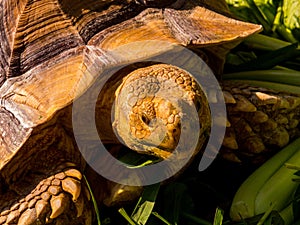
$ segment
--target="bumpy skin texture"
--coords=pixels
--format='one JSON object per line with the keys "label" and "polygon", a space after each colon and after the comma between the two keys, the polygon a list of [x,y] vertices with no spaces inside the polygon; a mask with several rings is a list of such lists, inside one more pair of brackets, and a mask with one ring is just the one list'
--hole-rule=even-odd
{"label": "bumpy skin texture", "polygon": [[[176,5],[166,8],[154,7],[158,1],[153,1],[73,0],[32,0],[0,0],[0,173],[1,188],[0,193],[0,224],[87,224],[91,223],[90,199],[85,191],[85,184],[79,176],[85,170],[85,162],[78,151],[73,135],[72,124],[71,105],[74,100],[87,90],[105,66],[116,66],[123,60],[108,53],[125,44],[141,41],[159,40],[186,46],[199,46],[205,48],[197,52],[204,57],[207,53],[206,60],[216,73],[220,73],[224,59],[224,55],[243,38],[260,30],[260,26],[236,21],[208,9],[205,5],[210,5],[212,0],[203,5],[203,1],[171,1]],[[107,142],[116,142],[114,138],[106,134],[110,113],[103,113],[99,123]],[[106,98],[102,98],[97,106],[106,112],[110,103],[103,100],[113,95],[113,90],[108,90]],[[130,56],[136,61],[154,53],[142,52]],[[77,168],[76,175],[67,171]],[[219,0],[214,9],[221,9]],[[157,50],[156,54],[167,50],[163,48]],[[101,192],[102,186],[98,185],[96,191]],[[153,8],[147,8],[150,1]],[[62,179],[62,171],[66,177]],[[143,107],[148,108],[146,102]],[[82,208],[87,211],[81,213]],[[172,114],[169,119],[172,123]],[[74,163],[70,167],[69,162]],[[166,110],[168,106],[161,109]],[[123,59],[128,57],[123,55]]]}
{"label": "bumpy skin texture", "polygon": [[[5,195],[3,195],[0,202],[1,203],[0,224],[16,224],[20,225],[39,224],[54,224],[91,224],[91,210],[88,203],[89,199],[89,194],[83,183],[81,172],[74,168],[70,168],[68,164],[64,165],[63,162],[60,167],[55,170],[57,172],[50,176],[44,179],[34,175],[21,182],[16,182],[13,187],[13,190],[8,191]],[[15,194],[14,191],[18,192],[19,196]],[[66,169],[62,169],[65,165]],[[24,182],[28,182],[26,186]],[[31,192],[27,194],[29,189]]]}
{"label": "bumpy skin texture", "polygon": [[[165,158],[169,157],[177,146],[181,134],[183,114],[188,114],[191,125],[186,127],[189,133],[196,132],[192,125],[198,122],[201,126],[199,137],[208,135],[211,121],[209,107],[205,94],[190,74],[179,68],[170,65],[158,64],[132,71],[123,81],[116,93],[117,103],[121,110],[116,109],[115,123],[116,131],[130,148],[142,153],[150,154]],[[220,82],[223,92],[223,96],[218,96],[213,89],[208,90],[207,96],[215,96],[217,102],[224,98],[226,104],[227,116],[226,131],[220,154],[224,158],[235,162],[252,163],[261,163],[277,151],[285,146],[293,139],[300,136],[299,124],[300,114],[300,95],[281,92],[259,87],[254,87],[245,83],[230,81]],[[193,116],[183,102],[195,108],[198,113],[199,122]],[[198,146],[202,146],[205,140],[200,138]],[[202,148],[199,147],[194,154]]]}
{"label": "bumpy skin texture", "polygon": [[[116,103],[120,109],[115,108],[115,120],[114,125],[118,134],[122,137],[123,141],[132,149],[145,154],[152,154],[167,159],[177,146],[182,133],[182,129],[187,130],[187,133],[192,132],[197,132],[193,128],[194,124],[200,124],[199,136],[200,142],[197,146],[202,146],[205,139],[205,132],[208,132],[210,127],[210,112],[208,103],[204,93],[191,75],[180,68],[164,64],[155,65],[136,70],[129,74],[123,81],[116,93],[117,99]],[[184,119],[190,121],[183,124]],[[193,110],[195,110],[195,114],[192,114]],[[181,150],[178,154],[185,151]]]}
{"label": "bumpy skin texture", "polygon": [[299,124],[300,114],[300,95],[277,91],[259,87],[254,87],[245,83],[233,82],[227,81],[222,83],[227,110],[229,123],[223,143],[222,156],[238,162],[246,161],[261,162],[289,143],[293,139],[300,136]]}

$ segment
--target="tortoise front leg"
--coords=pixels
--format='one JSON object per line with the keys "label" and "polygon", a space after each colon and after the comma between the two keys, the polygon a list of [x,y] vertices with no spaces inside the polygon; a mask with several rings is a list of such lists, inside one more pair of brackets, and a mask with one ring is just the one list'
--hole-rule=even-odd
{"label": "tortoise front leg", "polygon": [[60,224],[77,225],[90,225],[92,222],[92,213],[89,201],[90,197],[83,180],[81,172],[69,163],[61,165],[51,173],[48,177],[41,179],[41,175],[36,174],[32,174],[28,176],[23,180],[13,185],[10,190],[0,197],[0,224],[16,224],[20,225],[43,224],[51,224],[56,225]]}

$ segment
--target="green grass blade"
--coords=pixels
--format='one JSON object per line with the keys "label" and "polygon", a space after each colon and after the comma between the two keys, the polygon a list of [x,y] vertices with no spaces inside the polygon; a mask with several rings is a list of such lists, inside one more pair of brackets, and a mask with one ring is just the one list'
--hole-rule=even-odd
{"label": "green grass blade", "polygon": [[271,213],[274,208],[274,207],[276,203],[275,203],[271,205],[261,218],[258,222],[257,225],[263,225]]}
{"label": "green grass blade", "polygon": [[[290,42],[287,42],[276,38],[261,34],[255,34],[246,38],[243,42],[246,45],[251,49],[253,49],[265,51],[273,51],[287,46],[291,44]],[[299,49],[299,48],[300,47],[296,48]]]}
{"label": "green grass blade", "polygon": [[297,43],[297,41],[294,37],[290,29],[286,28],[284,25],[277,25],[276,27],[276,31],[281,35],[285,38],[284,39],[292,43]]}
{"label": "green grass blade", "polygon": [[101,225],[100,215],[99,210],[97,204],[97,203],[94,196],[91,188],[87,179],[85,175],[83,175],[85,181],[87,185],[87,187],[91,196],[91,197],[93,204],[96,216],[97,221],[97,225]]}
{"label": "green grass blade", "polygon": [[131,151],[127,152],[122,156],[117,159],[126,164],[128,164],[128,167],[132,167],[137,166],[147,161],[151,160],[151,158],[144,155],[139,154],[136,152]]}
{"label": "green grass blade", "polygon": [[145,225],[149,218],[151,214],[154,207],[155,202],[158,192],[160,188],[160,183],[156,184],[155,184],[147,186],[145,188],[142,195],[139,200],[132,214],[131,218],[138,224]]}
{"label": "green grass blade", "polygon": [[253,80],[232,80],[235,82],[242,83],[246,83],[250,85],[252,85],[258,87],[262,87],[271,89],[284,92],[288,91],[289,93],[300,94],[300,86],[296,86],[284,84],[272,82],[263,81]]}
{"label": "green grass blade", "polygon": [[169,222],[164,218],[156,212],[152,212],[152,216],[153,215],[161,221],[167,225],[173,225]]}
{"label": "green grass blade", "polygon": [[131,151],[132,152],[128,152],[119,158],[117,159],[126,164],[127,168],[132,169],[140,168],[145,166],[157,163],[161,161],[162,160],[155,157],[154,157],[142,155],[138,153]]}
{"label": "green grass blade", "polygon": [[225,74],[222,76],[223,80],[247,80],[264,81],[268,81],[274,83],[278,83],[290,85],[295,86],[300,86],[300,71],[279,70],[258,70],[256,71],[249,71],[233,73],[229,73]]}
{"label": "green grass blade", "polygon": [[223,216],[224,212],[222,209],[218,208],[217,207],[214,218],[214,222],[213,225],[222,225],[223,220]]}
{"label": "green grass blade", "polygon": [[268,23],[267,17],[266,19],[265,17],[261,10],[258,8],[253,0],[246,0],[252,11],[259,22],[263,27],[264,29],[267,33],[271,31],[272,29],[270,25]]}
{"label": "green grass blade", "polygon": [[136,225],[138,224],[134,222],[126,212],[124,208],[120,208],[118,211],[127,221],[130,225]]}
{"label": "green grass blade", "polygon": [[158,160],[148,160],[138,165],[133,166],[129,165],[127,167],[131,169],[135,169],[143,167],[157,163],[161,161],[161,159],[156,159]]}
{"label": "green grass blade", "polygon": [[289,59],[293,59],[300,56],[300,50],[297,49],[298,45],[299,44],[295,43],[282,48],[269,52],[258,57],[257,58],[247,62],[237,65],[230,69],[234,72],[245,71],[261,70],[265,70],[270,69],[281,63],[285,62]]}

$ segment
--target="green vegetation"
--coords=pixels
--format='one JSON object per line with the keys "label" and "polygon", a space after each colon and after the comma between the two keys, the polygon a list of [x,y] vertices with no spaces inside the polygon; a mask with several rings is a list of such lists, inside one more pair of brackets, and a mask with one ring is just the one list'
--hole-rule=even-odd
{"label": "green vegetation", "polygon": [[[247,178],[239,188],[234,197],[230,211],[230,215],[233,220],[239,220],[255,216],[273,210],[281,211],[288,207],[293,198],[294,193],[299,183],[294,182],[295,175],[293,170],[287,168],[284,164],[288,163],[294,165],[300,166],[300,139],[297,139],[282,150],[266,162]],[[285,222],[287,222],[289,218],[286,218]]]}
{"label": "green vegetation", "polygon": [[[300,164],[300,139],[297,139],[264,164],[258,168],[240,165],[233,165],[229,163],[216,160],[210,168],[206,171],[199,173],[197,168],[199,160],[188,168],[186,172],[175,181],[162,185],[157,184],[145,187],[144,191],[137,203],[131,203],[121,208],[99,209],[104,211],[102,224],[158,225],[223,225],[300,225],[300,190],[299,186]],[[237,17],[245,21],[262,24],[265,30],[260,34],[256,34],[248,38],[228,54],[224,70],[223,79],[244,80],[253,85],[276,89],[281,91],[286,90],[300,94],[300,0],[226,0],[232,13]],[[141,162],[139,157],[132,155],[136,153],[130,153],[122,160],[139,167],[154,163],[157,159],[145,159]],[[100,224],[99,213],[96,209],[98,224]]]}
{"label": "green vegetation", "polygon": [[262,25],[264,29],[263,33],[269,36],[280,38],[292,43],[300,41],[300,0],[226,0],[230,8],[234,15],[241,19],[245,21],[256,23]]}

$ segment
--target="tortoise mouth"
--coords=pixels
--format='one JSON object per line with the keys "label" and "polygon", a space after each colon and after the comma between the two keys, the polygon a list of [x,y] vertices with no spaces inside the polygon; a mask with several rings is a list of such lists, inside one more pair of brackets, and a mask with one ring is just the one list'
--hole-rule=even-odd
{"label": "tortoise mouth", "polygon": [[143,143],[141,147],[141,145],[136,145],[132,146],[133,150],[134,150],[139,153],[144,154],[151,155],[162,159],[166,159],[170,157],[172,154],[174,149],[170,149],[160,146],[155,146],[150,144],[152,143]]}
{"label": "tortoise mouth", "polygon": [[137,144],[138,145],[131,146],[132,150],[134,150],[139,153],[144,154],[150,155],[154,156],[163,160],[168,160],[172,158],[170,157],[174,157],[173,160],[180,160],[190,158],[195,152],[199,152],[198,151],[197,149],[187,149],[177,148],[177,146],[174,148],[167,148],[163,146],[155,146],[150,144],[152,143],[143,143],[142,146]]}
{"label": "tortoise mouth", "polygon": [[153,155],[157,157],[165,159],[171,156],[178,146],[178,141],[173,141],[169,142],[167,141],[174,138],[170,138],[168,134],[166,134],[161,143],[157,144],[154,144],[152,140],[148,140],[142,139],[138,140],[134,139],[133,142],[137,143],[132,146],[137,152],[145,154]]}

